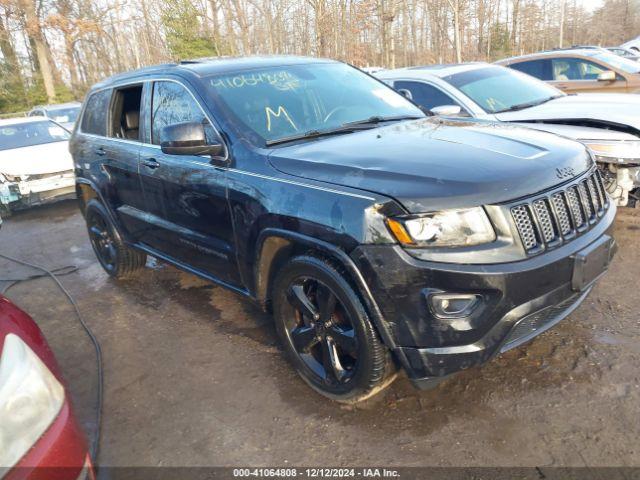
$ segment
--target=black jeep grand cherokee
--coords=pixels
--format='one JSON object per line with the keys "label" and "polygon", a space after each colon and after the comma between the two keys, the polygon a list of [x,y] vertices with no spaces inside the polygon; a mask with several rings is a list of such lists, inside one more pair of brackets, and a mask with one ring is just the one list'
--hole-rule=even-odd
{"label": "black jeep grand cherokee", "polygon": [[78,196],[95,253],[107,273],[120,279],[144,267],[147,253],[226,287],[271,309],[286,352],[302,378],[319,393],[341,402],[362,401],[389,383],[399,365],[416,385],[424,388],[455,372],[487,361],[491,356],[525,342],[564,318],[587,296],[595,280],[605,271],[616,246],[608,233],[615,215],[589,153],[581,145],[544,133],[491,123],[447,122],[428,117],[411,102],[368,75],[340,62],[289,57],[230,59],[157,66],[110,78],[91,89],[70,145],[76,167]]}

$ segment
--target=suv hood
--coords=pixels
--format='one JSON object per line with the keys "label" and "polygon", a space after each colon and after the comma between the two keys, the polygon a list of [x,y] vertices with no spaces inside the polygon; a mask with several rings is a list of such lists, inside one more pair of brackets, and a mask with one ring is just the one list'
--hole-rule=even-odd
{"label": "suv hood", "polygon": [[270,156],[271,164],[281,172],[296,176],[377,193],[396,199],[411,213],[420,213],[451,208],[461,208],[506,202],[548,189],[568,180],[567,173],[577,176],[594,164],[583,145],[546,133],[511,125],[477,121],[471,122],[429,118],[333,137],[328,137],[305,143],[276,149]]}
{"label": "suv hood", "polygon": [[495,118],[501,121],[561,120],[590,120],[599,121],[610,124],[616,124],[626,127],[631,127],[640,133],[640,95],[626,94],[577,94],[560,97],[540,105],[519,111],[496,114]]}

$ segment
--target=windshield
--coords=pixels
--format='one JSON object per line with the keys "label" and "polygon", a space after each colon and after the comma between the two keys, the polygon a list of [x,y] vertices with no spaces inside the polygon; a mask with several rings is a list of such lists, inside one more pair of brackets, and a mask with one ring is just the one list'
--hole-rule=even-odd
{"label": "windshield", "polygon": [[272,67],[209,77],[206,84],[222,107],[240,130],[258,135],[257,142],[263,144],[313,131],[325,131],[338,128],[347,123],[363,121],[373,117],[381,118],[410,116],[417,117],[425,116],[421,110],[392,89],[354,68],[342,63],[309,64]]}
{"label": "windshield", "polygon": [[591,57],[597,59],[613,67],[626,73],[640,73],[640,66],[637,62],[614,54],[607,51],[597,51],[588,55]]}
{"label": "windshield", "polygon": [[72,107],[60,108],[56,108],[46,109],[47,117],[59,123],[74,123],[77,119],[80,112],[80,106],[76,106]]}
{"label": "windshield", "polygon": [[70,135],[66,130],[52,122],[48,121],[22,123],[0,126],[0,150],[7,150],[68,140]]}
{"label": "windshield", "polygon": [[523,105],[532,106],[563,95],[559,90],[539,80],[508,68],[496,66],[490,66],[455,74],[442,78],[447,82],[460,90],[488,113],[497,113]]}

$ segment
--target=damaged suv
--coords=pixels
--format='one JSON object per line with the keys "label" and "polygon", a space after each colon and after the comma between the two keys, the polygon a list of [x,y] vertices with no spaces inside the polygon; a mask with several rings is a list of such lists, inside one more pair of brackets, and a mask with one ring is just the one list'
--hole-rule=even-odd
{"label": "damaged suv", "polygon": [[339,402],[355,402],[371,396],[389,384],[399,366],[416,386],[425,388],[458,371],[479,364],[526,341],[557,323],[580,304],[607,268],[616,246],[609,233],[615,214],[593,160],[583,145],[550,134],[510,125],[429,118],[411,102],[381,82],[341,62],[295,57],[271,57],[196,61],[147,68],[107,79],[90,90],[70,146],[76,164],[77,192],[92,246],[102,267],[115,278],[126,277],[143,268],[148,254],[223,286],[272,310],[283,347],[298,373],[316,391]]}

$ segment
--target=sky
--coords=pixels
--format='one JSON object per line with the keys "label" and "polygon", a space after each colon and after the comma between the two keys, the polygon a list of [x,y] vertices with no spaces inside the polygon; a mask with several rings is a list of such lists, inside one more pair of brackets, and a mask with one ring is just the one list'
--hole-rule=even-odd
{"label": "sky", "polygon": [[578,3],[582,3],[582,4],[587,10],[592,11],[601,6],[602,4],[602,0],[578,0]]}

